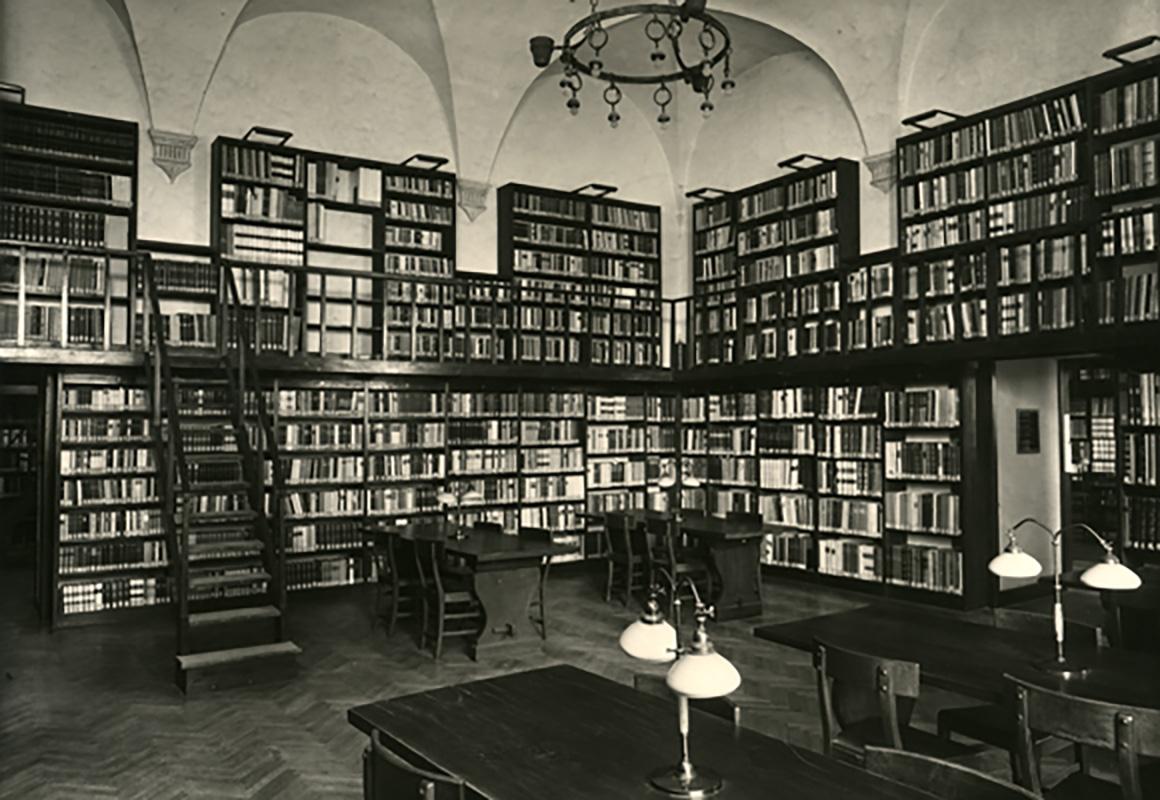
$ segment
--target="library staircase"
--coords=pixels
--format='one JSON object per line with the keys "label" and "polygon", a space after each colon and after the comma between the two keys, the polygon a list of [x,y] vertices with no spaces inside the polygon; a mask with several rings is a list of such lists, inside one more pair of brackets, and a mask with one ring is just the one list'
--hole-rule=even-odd
{"label": "library staircase", "polygon": [[[153,392],[164,515],[169,539],[177,620],[176,683],[187,694],[196,687],[217,688],[292,675],[300,648],[284,636],[285,587],[280,506],[280,467],[273,432],[260,391],[247,391],[246,386],[258,386],[243,333],[235,349],[213,354],[174,354],[164,339],[165,325],[154,325],[149,355]],[[162,319],[149,267],[145,271],[151,314]],[[272,500],[267,503],[266,454],[269,448],[274,482]]]}

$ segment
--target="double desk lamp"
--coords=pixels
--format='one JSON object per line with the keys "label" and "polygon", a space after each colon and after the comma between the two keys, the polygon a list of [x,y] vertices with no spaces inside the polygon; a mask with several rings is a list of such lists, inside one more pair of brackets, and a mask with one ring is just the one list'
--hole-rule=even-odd
{"label": "double desk lamp", "polygon": [[988,567],[991,572],[1000,577],[1027,579],[1037,577],[1043,571],[1040,562],[1020,547],[1015,532],[1024,525],[1033,525],[1050,535],[1052,547],[1054,586],[1053,619],[1056,651],[1054,659],[1039,665],[1042,670],[1065,677],[1082,675],[1086,668],[1067,659],[1064,650],[1065,630],[1062,600],[1062,535],[1069,530],[1085,530],[1105,549],[1103,560],[1086,569],[1080,576],[1080,581],[1090,588],[1108,591],[1130,591],[1141,587],[1141,578],[1115,556],[1112,546],[1093,529],[1086,524],[1076,523],[1054,531],[1034,518],[1027,517],[1014,524],[1008,532],[1008,542],[1004,550],[990,561]]}
{"label": "double desk lamp", "polygon": [[447,535],[448,512],[451,508],[452,522],[454,527],[451,537],[459,540],[467,537],[461,524],[461,509],[464,503],[480,503],[486,498],[466,482],[454,485],[449,485],[437,494],[437,500],[441,506],[443,535]]}

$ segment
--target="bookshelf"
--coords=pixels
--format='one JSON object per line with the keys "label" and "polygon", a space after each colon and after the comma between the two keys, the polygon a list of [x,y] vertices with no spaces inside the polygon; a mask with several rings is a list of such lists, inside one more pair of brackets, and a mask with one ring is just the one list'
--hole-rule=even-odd
{"label": "bookshelf", "polygon": [[519,391],[452,390],[448,396],[447,436],[449,457],[447,479],[451,491],[459,496],[469,491],[479,496],[479,500],[463,502],[458,516],[461,523],[490,522],[498,524],[506,531],[517,531],[521,521],[521,404]]}
{"label": "bookshelf", "polygon": [[512,183],[498,189],[499,226],[498,241],[498,272],[518,289],[516,348],[514,358],[522,363],[590,364],[654,368],[661,364],[660,215],[659,207],[582,194]]}
{"label": "bookshelf", "polygon": [[[693,207],[694,294],[691,301],[693,366],[779,360],[842,352],[844,331],[843,304],[844,265],[856,260],[860,246],[858,164],[845,159],[817,159],[817,164],[759,184],[734,191],[725,197],[699,201]],[[802,156],[780,164],[787,167],[812,157]]]}
{"label": "bookshelf", "polygon": [[645,506],[647,491],[646,396],[641,394],[589,393],[586,398],[586,466],[587,512],[602,513]]}
{"label": "bookshelf", "polygon": [[706,510],[710,513],[723,515],[729,512],[752,513],[756,511],[755,491],[758,485],[756,420],[757,416],[757,396],[752,392],[711,393],[706,396],[706,425],[704,490],[706,501]]}
{"label": "bookshelf", "polygon": [[41,396],[36,386],[20,384],[4,375],[4,383],[0,388],[0,518],[5,520],[3,536],[0,540],[0,552],[6,564],[33,563],[38,549],[37,518]]}
{"label": "bookshelf", "polygon": [[168,604],[170,597],[169,564],[159,496],[159,478],[154,446],[158,432],[152,430],[148,391],[130,378],[64,372],[54,386],[57,415],[54,440],[48,444],[48,463],[59,464],[59,472],[45,479],[52,488],[48,502],[57,531],[49,557],[54,600],[50,618],[54,627],[97,621],[118,610]]}
{"label": "bookshelf", "polygon": [[580,515],[585,509],[585,398],[582,392],[524,390],[520,397],[520,441],[519,460],[520,486],[519,528],[539,528],[551,531],[555,541],[580,548],[576,554],[556,560],[575,560],[600,551],[588,542]]}
{"label": "bookshelf", "polygon": [[988,519],[984,498],[994,492],[984,469],[975,467],[989,455],[989,385],[986,370],[968,366],[960,375],[878,382],[774,387],[757,393],[757,427],[759,462],[758,509],[767,529],[761,560],[773,570],[785,570],[835,585],[883,595],[954,607],[975,607],[985,602],[991,591],[985,563],[997,550],[994,519]]}

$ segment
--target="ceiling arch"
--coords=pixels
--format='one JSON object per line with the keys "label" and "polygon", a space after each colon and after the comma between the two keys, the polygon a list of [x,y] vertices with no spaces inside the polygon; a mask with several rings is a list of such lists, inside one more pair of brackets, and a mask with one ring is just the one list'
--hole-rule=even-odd
{"label": "ceiling arch", "polygon": [[236,18],[217,58],[214,73],[234,33],[240,26],[272,14],[303,12],[335,16],[364,26],[385,37],[407,54],[428,77],[438,97],[458,162],[458,139],[451,82],[444,41],[431,0],[393,0],[389,3],[373,0],[248,0]]}

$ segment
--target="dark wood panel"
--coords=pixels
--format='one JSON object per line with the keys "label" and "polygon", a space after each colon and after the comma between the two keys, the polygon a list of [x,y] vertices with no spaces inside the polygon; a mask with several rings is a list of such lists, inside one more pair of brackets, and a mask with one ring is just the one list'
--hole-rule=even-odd
{"label": "dark wood panel", "polygon": [[[656,798],[656,793],[646,784],[649,772],[677,761],[675,724],[670,703],[571,666],[553,666],[352,708],[347,719],[365,734],[377,728],[397,746],[464,780],[476,793],[494,800],[542,800],[546,798]],[[837,761],[746,730],[734,736],[731,724],[694,710],[691,728],[692,762],[712,767],[726,779],[720,798],[768,798],[777,794],[802,800],[830,800],[843,797],[901,800],[926,796]]]}

